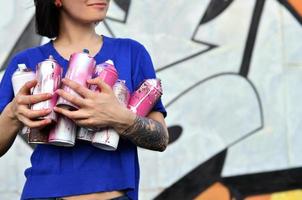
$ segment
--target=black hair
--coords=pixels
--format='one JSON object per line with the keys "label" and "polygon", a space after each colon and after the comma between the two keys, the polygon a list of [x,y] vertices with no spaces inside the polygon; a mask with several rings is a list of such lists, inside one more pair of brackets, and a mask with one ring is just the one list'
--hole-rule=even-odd
{"label": "black hair", "polygon": [[36,9],[35,11],[36,27],[36,31],[39,35],[48,37],[49,38],[54,38],[58,36],[59,32],[59,16],[60,12],[58,8],[54,5],[54,0],[34,0],[35,5]]}

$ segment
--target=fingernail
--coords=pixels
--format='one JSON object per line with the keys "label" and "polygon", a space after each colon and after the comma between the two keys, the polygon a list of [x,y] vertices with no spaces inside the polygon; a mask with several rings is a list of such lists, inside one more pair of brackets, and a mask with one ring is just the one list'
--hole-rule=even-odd
{"label": "fingernail", "polygon": [[48,92],[47,97],[52,97],[52,95],[53,94],[49,93]]}

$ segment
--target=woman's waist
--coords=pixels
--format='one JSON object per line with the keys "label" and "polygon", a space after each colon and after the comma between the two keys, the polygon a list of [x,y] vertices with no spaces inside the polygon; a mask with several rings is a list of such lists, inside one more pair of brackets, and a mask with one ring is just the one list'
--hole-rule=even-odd
{"label": "woman's waist", "polygon": [[107,199],[114,200],[125,200],[129,198],[126,195],[125,197],[125,192],[121,191],[111,191],[109,192],[101,192],[88,194],[80,195],[71,196],[65,197],[57,198],[57,200],[109,200]]}
{"label": "woman's waist", "polygon": [[112,191],[108,192],[103,192],[95,193],[80,195],[64,197],[50,198],[35,198],[29,200],[129,200],[131,199],[127,196],[126,196],[124,191]]}

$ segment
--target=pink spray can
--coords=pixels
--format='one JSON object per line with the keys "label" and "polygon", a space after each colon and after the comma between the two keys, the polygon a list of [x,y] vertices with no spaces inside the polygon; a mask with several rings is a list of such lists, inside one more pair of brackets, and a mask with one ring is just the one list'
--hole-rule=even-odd
{"label": "pink spray can", "polygon": [[[38,94],[45,93],[49,93],[53,94],[53,97],[49,100],[48,100],[32,105],[32,110],[51,109],[53,109],[56,104],[58,96],[55,92],[61,85],[61,81],[63,70],[63,69],[52,56],[49,56],[49,58],[39,63],[36,68],[36,77],[38,82],[33,91],[33,95]],[[46,118],[50,119],[55,122],[57,119],[56,114],[53,110],[49,115],[45,116],[40,119],[46,119]]]}
{"label": "pink spray can", "polygon": [[49,143],[58,146],[71,147],[75,145],[76,131],[77,127],[75,123],[67,117],[59,115],[57,124],[50,130],[50,132],[48,140]]}
{"label": "pink spray can", "polygon": [[[98,132],[96,132],[93,136],[92,140],[92,144],[96,147],[105,150],[112,151],[116,150],[118,145],[119,139],[119,134],[112,128],[107,127]],[[113,90],[119,102],[125,107],[127,107],[130,97],[130,93],[123,80],[118,80],[114,86],[113,85]]]}
{"label": "pink spray can", "polygon": [[133,112],[140,116],[147,116],[157,101],[158,101],[162,94],[162,90],[161,83],[159,79],[147,79],[140,85],[139,89],[134,92],[131,96],[128,106],[129,109]]}
{"label": "pink spray can", "polygon": [[[96,62],[94,58],[89,55],[89,50],[85,49],[80,53],[75,53],[71,55],[67,72],[65,76],[65,77],[74,81],[85,87],[87,87],[87,85],[86,81],[91,78],[94,71]],[[68,101],[61,97],[59,97],[57,104],[58,107],[62,107],[66,108],[70,110],[77,110],[78,108],[77,106]],[[78,93],[67,86],[63,86],[63,90],[73,95],[78,96],[80,95]]]}
{"label": "pink spray can", "polygon": [[[107,61],[101,64],[97,65],[94,72],[93,77],[94,78],[100,77],[105,83],[112,87],[113,87],[116,82],[118,79],[118,73],[116,69],[112,60],[107,60]],[[90,85],[89,89],[93,91],[98,91],[98,89],[96,85]]]}
{"label": "pink spray can", "polygon": [[[36,74],[28,68],[27,67],[25,64],[18,64],[18,68],[17,69],[12,76],[12,87],[13,85],[14,96],[16,96],[19,91],[24,85],[27,82],[35,79],[36,78]],[[22,130],[21,133],[24,134],[28,134],[29,128],[25,126]]]}
{"label": "pink spray can", "polygon": [[[107,60],[107,61],[103,63],[96,66],[93,74],[92,78],[96,78],[99,77],[107,84],[112,87],[116,82],[118,78],[118,74],[116,69],[112,60]],[[81,127],[81,128],[78,129],[77,135],[77,139],[81,140],[90,141],[91,143],[94,132],[94,130]],[[99,91],[97,85],[90,85],[89,88],[90,90],[95,91]]]}
{"label": "pink spray can", "polygon": [[[51,55],[49,58],[39,63],[36,68],[36,77],[38,82],[33,91],[33,94],[49,93],[53,94],[52,98],[48,100],[32,105],[31,110],[51,109],[53,111],[46,116],[39,118],[40,119],[52,119],[53,123],[57,121],[57,115],[53,109],[56,103],[58,97],[55,91],[60,87],[63,70],[63,68],[57,63]],[[42,129],[30,129],[28,132],[28,143],[34,143],[43,144],[48,143],[48,139],[49,127],[46,127]]]}

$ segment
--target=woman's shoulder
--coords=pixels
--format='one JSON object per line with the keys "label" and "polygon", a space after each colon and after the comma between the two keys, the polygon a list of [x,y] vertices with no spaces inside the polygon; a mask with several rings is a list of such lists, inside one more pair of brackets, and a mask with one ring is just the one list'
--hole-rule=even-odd
{"label": "woman's shoulder", "polygon": [[13,59],[17,60],[21,60],[28,59],[28,57],[36,56],[40,54],[41,52],[41,48],[42,48],[47,45],[46,44],[42,44],[44,45],[36,46],[24,49],[15,53],[12,58]]}
{"label": "woman's shoulder", "polygon": [[28,48],[22,50],[15,53],[11,58],[11,62],[19,63],[30,64],[35,60],[40,60],[43,56],[43,49],[45,49],[48,43],[45,44]]}
{"label": "woman's shoulder", "polygon": [[136,50],[141,51],[139,50],[145,49],[144,45],[138,41],[132,38],[121,38],[123,37],[114,38],[106,36],[104,36],[107,41],[112,44],[121,48],[122,47],[126,48],[130,48],[135,51]]}

